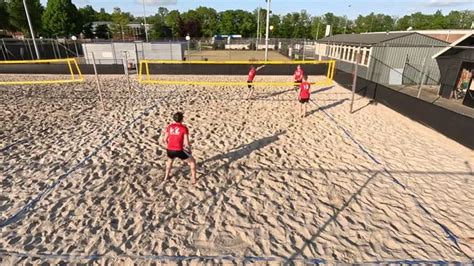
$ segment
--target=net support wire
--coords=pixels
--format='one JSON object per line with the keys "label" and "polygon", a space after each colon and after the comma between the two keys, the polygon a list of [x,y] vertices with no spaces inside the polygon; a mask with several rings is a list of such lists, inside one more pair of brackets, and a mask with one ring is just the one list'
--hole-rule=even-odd
{"label": "net support wire", "polygon": [[[79,66],[75,58],[67,58],[65,59],[53,59],[31,60],[16,60],[0,61],[0,65],[5,64],[5,65],[24,64],[34,64],[57,63],[67,63],[70,73],[72,79],[66,80],[48,80],[26,81],[0,81],[0,85],[28,85],[51,84],[74,83],[83,82],[84,78],[81,71]],[[75,74],[74,69],[76,72]]]}

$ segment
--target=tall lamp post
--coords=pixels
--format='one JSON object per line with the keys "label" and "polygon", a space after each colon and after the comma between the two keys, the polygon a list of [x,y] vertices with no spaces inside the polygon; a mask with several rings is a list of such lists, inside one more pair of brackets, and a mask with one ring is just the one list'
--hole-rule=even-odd
{"label": "tall lamp post", "polygon": [[266,26],[266,31],[265,48],[265,61],[268,61],[268,51],[269,33],[269,29],[270,11],[270,7],[271,0],[266,0],[267,4],[267,9]]}
{"label": "tall lamp post", "polygon": [[32,39],[34,47],[36,54],[38,60],[40,60],[40,56],[38,48],[36,43],[34,31],[32,25],[29,14],[28,9],[26,2],[26,0],[23,0],[23,3],[26,15],[30,30],[30,32]]}
{"label": "tall lamp post", "polygon": [[144,24],[145,32],[146,42],[148,42],[149,41],[148,36],[148,32],[146,18],[145,0],[142,1],[143,6],[144,18],[143,16],[144,20]]}
{"label": "tall lamp post", "polygon": [[188,49],[187,59],[191,60],[190,59],[190,42],[191,38],[189,34],[188,35],[187,33],[186,38]]}
{"label": "tall lamp post", "polygon": [[[348,19],[346,15],[345,19],[344,34],[346,34],[347,25]],[[350,6],[352,5],[348,5],[348,8],[352,7]]]}

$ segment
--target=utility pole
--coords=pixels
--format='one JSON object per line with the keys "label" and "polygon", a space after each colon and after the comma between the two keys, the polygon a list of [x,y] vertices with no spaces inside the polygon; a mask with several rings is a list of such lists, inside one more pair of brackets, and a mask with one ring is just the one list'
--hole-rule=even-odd
{"label": "utility pole", "polygon": [[39,51],[37,46],[34,32],[30,18],[27,5],[26,2],[26,0],[23,0],[23,6],[24,4],[25,11],[29,26],[30,30],[30,32],[32,39],[36,54],[38,60],[40,60],[40,56]]}
{"label": "utility pole", "polygon": [[258,51],[259,38],[260,30],[260,7],[258,7],[257,12],[257,27],[256,44],[256,51]]}
{"label": "utility pole", "polygon": [[270,6],[271,0],[266,0],[267,4],[267,9],[266,26],[266,32],[265,49],[265,61],[268,61],[268,51],[269,33],[269,29],[270,11]]}
{"label": "utility pole", "polygon": [[143,0],[142,3],[143,3],[144,21],[145,32],[146,42],[148,42],[149,41],[148,36],[148,32],[146,18],[145,0]]}

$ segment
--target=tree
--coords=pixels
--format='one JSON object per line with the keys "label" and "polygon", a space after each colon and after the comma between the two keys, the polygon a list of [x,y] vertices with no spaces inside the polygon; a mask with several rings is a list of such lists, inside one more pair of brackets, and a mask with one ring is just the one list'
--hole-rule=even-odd
{"label": "tree", "polygon": [[97,38],[104,39],[109,39],[110,37],[110,30],[107,24],[101,24],[97,26],[95,30],[95,35]]}
{"label": "tree", "polygon": [[201,37],[202,35],[202,31],[201,20],[199,19],[199,15],[196,11],[192,10],[187,11],[181,15],[182,20],[180,26],[180,32],[187,35],[188,34],[192,37]]}
{"label": "tree", "polygon": [[171,29],[173,37],[183,36],[182,34],[181,36],[180,28],[182,21],[180,12],[177,10],[172,10],[166,15],[165,20],[165,24]]}
{"label": "tree", "polygon": [[9,14],[7,8],[7,4],[4,0],[0,0],[0,29],[4,29],[2,30],[9,29],[10,27],[9,18]]}
{"label": "tree", "polygon": [[[8,6],[9,19],[9,23],[12,29],[21,31],[24,35],[30,36],[28,22],[26,18],[24,9],[23,0],[10,0]],[[39,0],[26,0],[32,25],[36,34],[38,35],[42,32],[41,23],[41,19],[43,12],[43,8]]]}
{"label": "tree", "polygon": [[165,20],[169,12],[167,8],[163,7],[159,7],[158,12],[153,16],[149,18],[147,18],[147,22],[152,25],[150,33],[150,38],[152,39],[167,38],[172,37],[172,33],[170,28],[166,25]]}
{"label": "tree", "polygon": [[122,40],[124,39],[124,29],[133,17],[129,14],[122,12],[120,8],[116,7],[115,6],[113,14],[112,15],[112,20],[114,24],[112,29],[114,33],[115,33],[119,32]]}
{"label": "tree", "polygon": [[321,17],[314,17],[312,18],[311,27],[311,37],[317,39],[324,37],[324,35],[325,25],[324,25]]}
{"label": "tree", "polygon": [[94,36],[92,29],[92,22],[96,21],[96,18],[98,13],[94,10],[92,6],[88,5],[86,6],[78,9],[78,12],[80,16],[81,31],[87,39],[88,38],[93,38]]}
{"label": "tree", "polygon": [[209,8],[200,6],[195,10],[200,21],[201,26],[202,30],[202,35],[205,37],[211,37],[217,33],[218,29],[218,15],[216,10],[212,8]]}
{"label": "tree", "polygon": [[96,16],[96,20],[99,21],[112,21],[112,17],[111,14],[107,13],[104,8],[101,8],[99,12]]}
{"label": "tree", "polygon": [[75,5],[69,0],[49,0],[46,7],[45,11],[43,15],[43,25],[46,32],[51,36],[58,36],[67,37],[73,34],[80,32],[82,28],[81,22],[79,13]]}

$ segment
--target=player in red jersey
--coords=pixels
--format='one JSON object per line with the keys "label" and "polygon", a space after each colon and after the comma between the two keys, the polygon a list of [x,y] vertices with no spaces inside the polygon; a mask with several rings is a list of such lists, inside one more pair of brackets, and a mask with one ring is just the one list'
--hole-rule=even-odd
{"label": "player in red jersey", "polygon": [[[300,84],[302,82],[304,75],[304,71],[300,65],[297,65],[297,69],[295,71],[293,75],[294,82]],[[298,85],[295,85],[295,90],[298,91]]]}
{"label": "player in red jersey", "polygon": [[174,123],[170,124],[167,128],[163,139],[162,140],[164,145],[166,146],[168,159],[166,163],[166,167],[165,180],[168,179],[173,165],[174,159],[178,158],[187,162],[191,169],[191,174],[192,176],[191,181],[192,185],[196,183],[196,163],[194,159],[191,154],[191,146],[189,140],[189,132],[187,127],[182,123],[183,119],[183,112],[176,112],[173,116]]}
{"label": "player in red jersey", "polygon": [[305,117],[306,115],[306,111],[307,107],[306,106],[310,99],[311,92],[310,91],[310,84],[311,83],[307,82],[308,78],[307,76],[304,76],[302,81],[299,87],[300,87],[299,98],[300,106],[299,111],[300,109],[300,115],[301,117]]}
{"label": "player in red jersey", "polygon": [[249,99],[253,96],[254,90],[253,82],[257,72],[258,71],[263,68],[266,66],[264,65],[257,68],[255,68],[252,64],[251,66],[248,75],[247,83],[248,83],[249,92],[247,98],[248,99]]}

